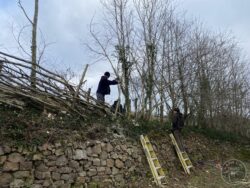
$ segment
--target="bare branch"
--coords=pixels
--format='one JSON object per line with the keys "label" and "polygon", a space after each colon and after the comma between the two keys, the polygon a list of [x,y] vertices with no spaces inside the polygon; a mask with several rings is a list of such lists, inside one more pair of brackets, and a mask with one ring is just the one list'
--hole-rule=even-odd
{"label": "bare branch", "polygon": [[21,9],[23,12],[25,16],[30,23],[31,24],[33,25],[33,23],[29,17],[28,16],[26,12],[26,11],[22,5],[21,0],[18,0],[18,4]]}

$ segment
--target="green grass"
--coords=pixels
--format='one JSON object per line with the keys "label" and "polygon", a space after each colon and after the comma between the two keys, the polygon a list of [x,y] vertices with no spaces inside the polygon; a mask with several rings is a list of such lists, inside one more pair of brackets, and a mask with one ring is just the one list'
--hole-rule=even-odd
{"label": "green grass", "polygon": [[[76,131],[86,130],[86,127],[91,126],[96,123],[97,123],[106,127],[111,125],[120,124],[124,128],[126,136],[138,139],[141,134],[156,134],[160,136],[164,136],[169,133],[172,127],[170,122],[165,122],[162,124],[157,120],[146,121],[142,119],[137,122],[140,126],[135,126],[135,122],[132,121],[125,118],[118,118],[114,120],[110,117],[98,117],[91,116],[88,120],[84,120],[79,117],[74,117],[66,115],[58,115],[52,120],[48,120],[48,118],[42,115],[41,111],[39,111],[32,109],[20,111],[9,108],[4,107],[0,105],[0,128],[2,136],[8,137],[19,142],[27,142],[27,140],[30,145],[29,139],[33,138],[32,139],[32,143],[37,144],[41,143],[48,139],[48,135],[46,135],[46,131],[41,131],[48,129],[72,130],[78,130]],[[203,135],[211,139],[214,139],[222,141],[228,141],[234,143],[245,143],[248,139],[237,135],[232,133],[228,133],[224,131],[219,131],[214,129],[204,128],[199,128],[192,126],[185,126],[182,131],[184,136],[188,136],[190,132],[198,133]],[[40,135],[39,137],[35,136],[29,137],[28,133],[33,133],[36,132]],[[243,151],[243,155],[249,156],[249,154]]]}
{"label": "green grass", "polygon": [[138,120],[138,122],[139,126],[135,126],[133,122],[127,120],[127,122],[124,122],[122,123],[126,129],[126,135],[132,137],[137,138],[141,135],[144,134],[154,133],[161,134],[165,135],[168,132],[170,132],[170,128],[171,128],[170,124],[166,124],[166,123],[162,125],[159,121],[155,120],[149,121]]}
{"label": "green grass", "polygon": [[219,140],[224,142],[228,141],[226,142],[236,143],[240,143],[244,144],[248,142],[249,144],[249,138],[244,137],[236,134],[224,131],[217,130],[209,128],[205,128],[191,127],[187,127],[183,129],[183,133],[184,135],[188,135],[188,134],[191,130],[192,132],[201,134],[211,139]]}
{"label": "green grass", "polygon": [[243,148],[241,148],[239,152],[240,158],[242,160],[246,161],[250,161],[250,147],[249,149]]}
{"label": "green grass", "polygon": [[[192,126],[184,126],[182,133],[185,136],[189,136],[190,132],[201,134],[210,139],[217,140],[224,142],[236,143],[243,144],[250,144],[249,138],[244,137],[236,134],[224,131],[222,131],[210,128],[200,128]],[[170,133],[170,131],[172,127],[171,122],[166,122],[162,125],[159,121],[155,120],[151,121],[147,121],[139,120],[138,122],[140,126],[136,127],[130,123],[126,123],[128,130],[127,132],[131,134],[130,135],[138,137],[139,135],[153,133],[161,135],[166,135],[166,133]]]}

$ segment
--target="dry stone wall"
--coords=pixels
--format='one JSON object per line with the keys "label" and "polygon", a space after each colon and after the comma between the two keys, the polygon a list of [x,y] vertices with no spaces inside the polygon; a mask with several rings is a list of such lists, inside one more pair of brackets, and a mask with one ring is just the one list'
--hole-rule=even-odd
{"label": "dry stone wall", "polygon": [[98,187],[117,187],[125,185],[133,178],[133,174],[140,174],[145,168],[145,158],[139,142],[122,138],[109,140],[105,139],[98,141],[72,142],[64,141],[53,144],[46,144],[36,147],[25,148],[21,146],[18,147],[5,144],[0,145],[0,187],[31,187],[35,188],[46,187],[85,187],[91,185],[98,185]]}

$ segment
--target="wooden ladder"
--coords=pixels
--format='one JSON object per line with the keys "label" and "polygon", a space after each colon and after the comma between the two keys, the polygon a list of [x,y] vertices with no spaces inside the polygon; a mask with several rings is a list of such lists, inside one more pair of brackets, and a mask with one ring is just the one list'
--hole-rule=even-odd
{"label": "wooden ladder", "polygon": [[141,135],[140,138],[140,140],[144,150],[146,156],[152,173],[154,178],[155,183],[160,187],[165,187],[163,186],[167,183],[165,174],[154,151],[152,146],[150,142],[148,137],[146,136]]}
{"label": "wooden ladder", "polygon": [[192,163],[187,154],[185,151],[181,151],[179,147],[173,134],[171,132],[170,137],[171,139],[176,151],[180,161],[186,174],[190,174],[190,168],[192,168],[193,167]]}

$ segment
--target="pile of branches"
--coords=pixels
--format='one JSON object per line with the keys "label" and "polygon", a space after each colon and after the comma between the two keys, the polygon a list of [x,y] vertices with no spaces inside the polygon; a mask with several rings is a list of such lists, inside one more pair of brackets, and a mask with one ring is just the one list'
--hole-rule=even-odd
{"label": "pile of branches", "polygon": [[90,115],[98,115],[102,116],[111,113],[108,106],[99,104],[97,102],[90,94],[90,91],[85,91],[81,89],[82,82],[77,87],[67,81],[63,76],[48,70],[37,64],[36,75],[36,87],[32,87],[30,73],[32,69],[31,62],[2,52],[0,52],[0,104],[5,104],[20,109],[31,107],[56,113],[60,112],[79,116],[86,118]]}

